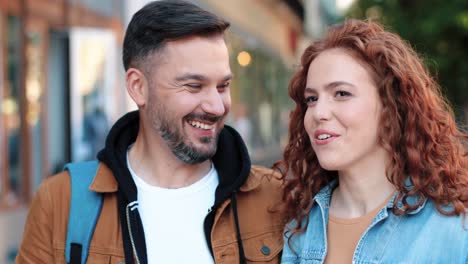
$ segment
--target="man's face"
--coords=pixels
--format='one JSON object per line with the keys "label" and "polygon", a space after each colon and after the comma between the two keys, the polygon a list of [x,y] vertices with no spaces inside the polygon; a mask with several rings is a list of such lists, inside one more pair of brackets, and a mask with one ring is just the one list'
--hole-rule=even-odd
{"label": "man's face", "polygon": [[146,111],[153,129],[177,158],[185,163],[194,164],[200,163],[209,159],[216,153],[218,137],[230,108],[231,104],[230,91],[230,83],[232,76],[229,64],[229,57],[226,45],[222,36],[214,37],[193,37],[169,42],[154,56],[149,56],[150,60],[155,60],[147,77],[149,81],[148,101]]}

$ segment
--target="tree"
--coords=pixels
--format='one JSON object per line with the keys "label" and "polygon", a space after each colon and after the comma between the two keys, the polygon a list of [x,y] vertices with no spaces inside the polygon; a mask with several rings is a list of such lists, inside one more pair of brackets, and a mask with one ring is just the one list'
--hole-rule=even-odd
{"label": "tree", "polygon": [[447,1],[439,0],[358,0],[347,13],[348,17],[377,19],[391,30],[397,33],[404,39],[410,42],[413,47],[424,59],[426,64],[431,71],[454,108],[458,120],[466,125],[468,124],[468,0],[451,0]]}

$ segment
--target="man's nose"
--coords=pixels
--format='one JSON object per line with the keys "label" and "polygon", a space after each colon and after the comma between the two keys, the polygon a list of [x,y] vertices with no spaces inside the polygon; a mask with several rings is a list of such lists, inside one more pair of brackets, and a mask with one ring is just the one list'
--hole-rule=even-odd
{"label": "man's nose", "polygon": [[222,93],[219,92],[218,89],[214,88],[210,88],[206,93],[205,97],[202,104],[202,110],[206,113],[216,116],[222,116],[224,115],[226,110],[225,107],[224,103],[226,95]]}

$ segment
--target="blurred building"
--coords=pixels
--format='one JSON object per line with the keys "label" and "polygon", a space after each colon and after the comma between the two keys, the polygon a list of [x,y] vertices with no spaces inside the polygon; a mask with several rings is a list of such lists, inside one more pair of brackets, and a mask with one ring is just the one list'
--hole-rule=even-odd
{"label": "blurred building", "polygon": [[[0,263],[10,263],[14,255],[21,238],[28,203],[37,187],[44,177],[62,167],[64,163],[87,154],[84,147],[78,150],[74,149],[72,141],[86,141],[83,131],[84,118],[87,113],[101,111],[98,106],[104,108],[103,112],[107,111],[109,122],[117,113],[108,110],[119,109],[119,93],[109,92],[123,90],[120,80],[119,49],[123,32],[122,12],[123,2],[118,0],[0,0],[0,177]],[[79,146],[85,146],[82,142]]]}
{"label": "blurred building", "polygon": [[[121,45],[125,28],[132,15],[149,0],[0,0],[0,263],[10,263],[20,242],[28,204],[41,181],[49,175],[58,171],[68,162],[94,158],[111,124],[124,113],[135,107],[126,94],[123,68],[121,64]],[[232,83],[233,107],[227,123],[237,128],[246,140],[254,162],[269,166],[281,156],[281,145],[286,140],[288,116],[293,105],[287,94],[287,86],[305,45],[312,39],[319,36],[328,22],[330,12],[325,0],[243,0],[229,1],[207,0],[192,0],[197,4],[232,22],[228,35],[228,46],[231,56],[231,67],[235,77]]]}

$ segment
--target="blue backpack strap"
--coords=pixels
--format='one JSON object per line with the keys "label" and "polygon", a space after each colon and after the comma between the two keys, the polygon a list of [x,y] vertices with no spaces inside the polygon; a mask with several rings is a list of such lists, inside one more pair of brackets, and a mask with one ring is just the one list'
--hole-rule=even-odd
{"label": "blue backpack strap", "polygon": [[93,191],[89,190],[89,187],[95,177],[99,163],[98,161],[87,161],[89,162],[69,163],[64,168],[69,171],[71,184],[71,198],[65,252],[66,262],[72,264],[82,264],[86,263],[90,243],[102,206],[102,195]]}

